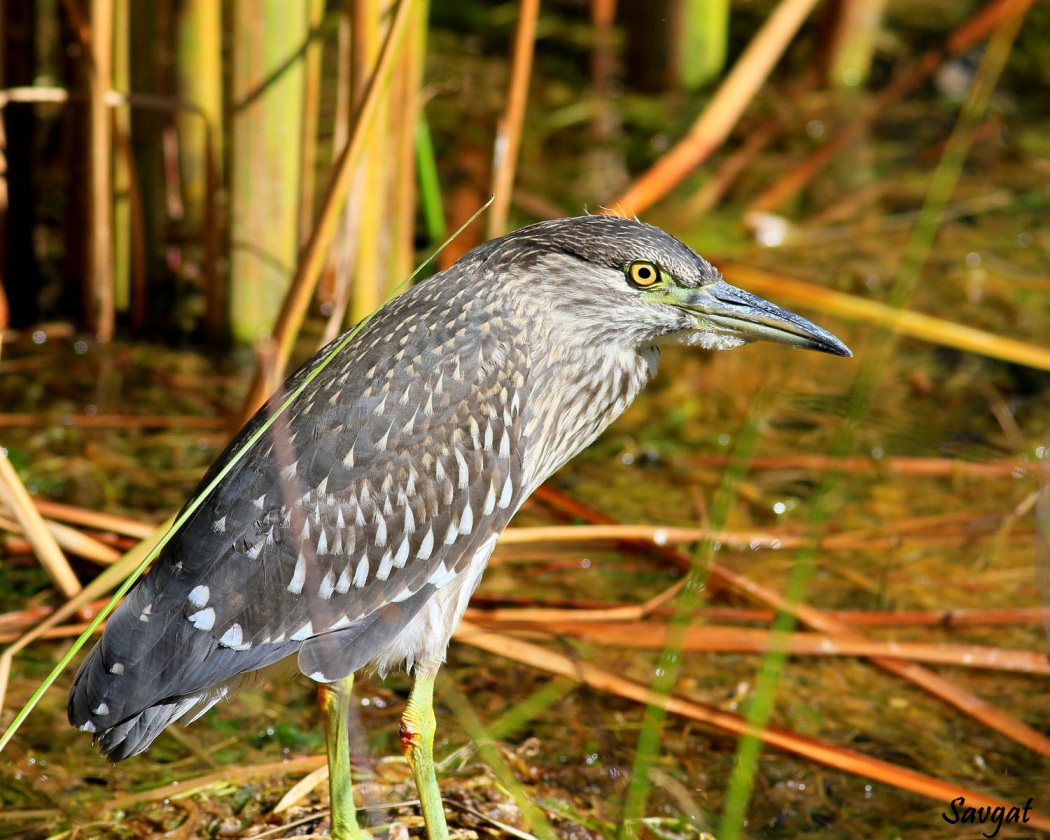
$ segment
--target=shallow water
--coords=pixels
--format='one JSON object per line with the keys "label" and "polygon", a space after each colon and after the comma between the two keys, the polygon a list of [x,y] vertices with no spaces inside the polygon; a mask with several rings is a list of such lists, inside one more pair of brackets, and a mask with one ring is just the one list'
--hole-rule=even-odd
{"label": "shallow water", "polygon": [[[856,354],[850,361],[761,344],[715,355],[683,350],[666,351],[658,380],[613,428],[551,481],[554,488],[620,522],[692,527],[706,521],[725,477],[725,458],[743,454],[755,465],[737,474],[722,527],[735,533],[839,538],[815,550],[717,547],[714,561],[779,593],[801,563],[811,562],[802,601],[815,609],[893,612],[1047,607],[1046,521],[1032,511],[1039,483],[1022,465],[1045,465],[1049,445],[1050,374],[914,338],[898,338],[875,375],[871,400],[858,409],[855,380],[878,348],[872,324],[792,305],[843,338]],[[101,347],[75,336],[56,334],[6,345],[0,369],[1,438],[34,495],[157,522],[179,506],[220,449],[249,377],[244,355],[217,366],[196,352],[120,342]],[[22,728],[0,770],[0,836],[35,837],[95,818],[78,836],[238,836],[251,825],[284,821],[267,814],[299,775],[272,768],[257,778],[228,771],[324,752],[312,689],[302,680],[249,692],[130,762],[108,767],[64,721],[68,671]],[[548,813],[558,836],[614,837],[638,756],[640,705],[456,643],[439,684],[439,755],[446,797],[520,818],[495,779],[504,763]],[[887,300],[954,110],[934,93],[895,109],[783,212],[790,234],[780,248],[759,247],[741,223],[748,202],[817,139],[797,136],[756,160],[716,213],[694,219],[684,198],[647,214],[715,261],[748,265],[874,300]],[[1024,66],[1015,69],[993,111],[1000,128],[978,137],[909,303],[910,309],[1046,348],[1050,334],[1047,112],[1020,95]],[[792,656],[778,672],[771,723],[1021,805],[1050,813],[1050,779],[1046,759],[858,657]],[[947,804],[766,747],[754,775],[745,836],[961,838],[981,832],[944,821]],[[682,579],[682,568],[653,551],[605,541],[500,547],[474,606],[641,604]],[[648,837],[694,837],[717,826],[736,752],[737,738],[672,715],[648,764]],[[409,682],[394,677],[360,683],[357,758],[369,779],[364,801],[411,798],[396,731]],[[680,652],[674,694],[736,713],[750,709],[763,658],[753,653]],[[1050,731],[1044,676],[931,664],[931,669],[1041,732]],[[856,631],[878,639],[1048,650],[1041,623],[1017,618],[1002,623],[863,626]],[[658,651],[580,640],[530,624],[528,639],[646,686],[659,679]],[[49,601],[45,579],[17,542],[7,544],[0,567],[0,610]],[[19,707],[57,659],[65,643],[45,643],[17,658],[6,709]],[[743,620],[756,604],[711,583],[690,606],[694,623]],[[80,420],[129,413],[213,418],[202,426],[146,428]],[[817,101],[796,102],[791,124],[810,126],[809,111],[833,134],[856,101],[836,115]],[[187,800],[160,786],[221,771],[231,780]],[[994,475],[947,467],[922,475],[908,458],[983,465],[1017,461]],[[565,521],[550,505],[534,502],[514,522],[524,528]],[[524,169],[524,187],[543,192],[559,170]],[[496,754],[473,752],[477,725],[495,730]],[[830,469],[804,458],[834,454],[862,459]],[[1036,836],[1007,825],[1000,837]],[[166,802],[133,798],[159,789]],[[457,810],[455,820],[490,830]],[[77,561],[84,580],[93,567]]]}

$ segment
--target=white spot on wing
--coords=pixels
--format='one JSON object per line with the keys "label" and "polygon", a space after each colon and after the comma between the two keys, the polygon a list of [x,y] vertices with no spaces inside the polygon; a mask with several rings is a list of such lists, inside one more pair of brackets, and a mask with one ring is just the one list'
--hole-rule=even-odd
{"label": "white spot on wing", "polygon": [[330,599],[333,593],[335,586],[335,580],[333,572],[329,571],[322,580],[319,588],[318,595],[321,599],[326,600]]}
{"label": "white spot on wing", "polygon": [[125,668],[122,662],[116,662],[108,669],[110,674],[115,675],[123,675]]}
{"label": "white spot on wing", "polygon": [[413,434],[415,421],[418,413],[418,408],[414,410],[412,415],[402,428],[403,433],[407,435]]}
{"label": "white spot on wing", "polygon": [[213,531],[217,533],[224,533],[226,529],[226,517],[225,515],[213,521],[212,526]]}
{"label": "white spot on wing", "polygon": [[466,489],[469,484],[469,470],[465,459],[458,448],[453,450],[458,466],[458,485],[459,489]]}
{"label": "white spot on wing", "polygon": [[499,507],[505,509],[510,505],[513,492],[512,482],[509,474],[505,481],[499,502]]}
{"label": "white spot on wing", "polygon": [[197,585],[190,593],[188,597],[188,601],[193,608],[200,609],[206,605],[210,596],[210,591],[208,586],[204,585]]}
{"label": "white spot on wing", "polygon": [[215,621],[215,613],[214,609],[209,607],[188,616],[188,620],[193,624],[196,629],[203,631],[209,631],[213,629]]}
{"label": "white spot on wing", "polygon": [[400,602],[406,600],[414,594],[413,590],[411,588],[406,586],[403,590],[390,600],[394,603]]}
{"label": "white spot on wing", "polygon": [[291,635],[290,639],[294,641],[303,641],[313,635],[313,629],[312,622],[307,622],[295,633]]}
{"label": "white spot on wing", "polygon": [[266,542],[265,538],[258,541],[247,550],[246,555],[249,559],[254,560],[258,559],[263,549]]}
{"label": "white spot on wing", "polygon": [[392,570],[392,554],[388,549],[382,557],[376,573],[376,579],[385,581]]}
{"label": "white spot on wing", "polygon": [[416,555],[419,559],[424,560],[428,559],[432,552],[434,545],[433,528],[428,528],[427,532],[424,536]]}
{"label": "white spot on wing", "polygon": [[107,704],[103,702],[98,705],[91,713],[98,716],[106,716],[111,712]]}
{"label": "white spot on wing", "polygon": [[369,564],[367,555],[361,558],[356,569],[352,584],[357,588],[363,588],[367,580],[367,576],[369,571]]}
{"label": "white spot on wing", "polygon": [[471,533],[473,526],[473,515],[471,506],[468,499],[462,512],[458,528],[459,532],[465,534]]}
{"label": "white spot on wing", "polygon": [[236,650],[246,650],[250,648],[252,644],[244,642],[242,630],[240,624],[234,623],[227,629],[219,640],[219,645]]}
{"label": "white spot on wing", "polygon": [[385,520],[377,510],[374,517],[375,530],[374,541],[377,547],[382,547],[386,545],[387,541],[387,529]]}
{"label": "white spot on wing", "polygon": [[455,569],[449,569],[442,561],[426,582],[438,589],[442,588],[457,577],[457,573]]}
{"label": "white spot on wing", "polygon": [[407,561],[410,548],[407,536],[402,542],[393,558],[393,563],[396,568],[403,568]]}
{"label": "white spot on wing", "polygon": [[141,622],[148,622],[151,616],[153,604],[151,603],[145,606],[141,612],[138,617]]}
{"label": "white spot on wing", "polygon": [[297,595],[301,594],[305,582],[306,570],[306,560],[300,551],[295,565],[291,579],[287,586],[287,591],[292,594]]}

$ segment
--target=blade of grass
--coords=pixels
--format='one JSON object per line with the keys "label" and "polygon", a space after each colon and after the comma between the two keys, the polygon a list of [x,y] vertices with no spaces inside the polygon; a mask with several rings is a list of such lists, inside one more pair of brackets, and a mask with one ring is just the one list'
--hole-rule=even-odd
{"label": "blade of grass", "polygon": [[[667,637],[659,656],[650,690],[654,696],[665,700],[672,695],[682,667],[684,643],[696,608],[702,599],[707,576],[716,549],[714,540],[707,538],[701,542],[693,553],[693,562],[684,585],[674,598],[674,612],[668,628]],[[630,836],[629,825],[645,818],[650,786],[650,775],[658,754],[664,725],[668,711],[665,702],[650,701],[645,710],[637,743],[630,784],[626,793],[620,837],[625,840]],[[726,521],[737,499],[737,489],[747,470],[748,462],[757,447],[765,425],[764,420],[771,406],[771,393],[765,392],[755,399],[745,423],[737,435],[731,460],[725,471],[710,508],[708,526],[717,529]]]}

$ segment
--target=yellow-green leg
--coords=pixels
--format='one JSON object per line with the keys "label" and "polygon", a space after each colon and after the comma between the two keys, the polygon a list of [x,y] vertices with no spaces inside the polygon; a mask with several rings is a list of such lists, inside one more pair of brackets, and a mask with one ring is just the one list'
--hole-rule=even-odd
{"label": "yellow-green leg", "polygon": [[449,835],[434,766],[433,751],[436,723],[433,708],[433,690],[437,670],[417,666],[414,684],[401,723],[401,736],[402,748],[411,768],[420,800],[422,812],[429,840],[448,840]]}
{"label": "yellow-green leg", "polygon": [[321,709],[324,717],[329,770],[331,837],[335,840],[365,840],[368,836],[358,826],[354,802],[350,769],[349,730],[349,719],[351,696],[354,678],[352,674],[344,679],[328,684],[320,684]]}

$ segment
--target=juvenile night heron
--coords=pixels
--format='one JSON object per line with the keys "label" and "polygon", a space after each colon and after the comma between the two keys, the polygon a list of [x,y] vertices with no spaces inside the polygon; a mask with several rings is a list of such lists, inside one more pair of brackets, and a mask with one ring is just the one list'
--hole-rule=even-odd
{"label": "juvenile night heron", "polygon": [[[433,684],[438,668],[499,535],[530,493],[623,413],[656,371],[660,345],[684,344],[719,350],[762,339],[841,356],[852,355],[840,340],[807,320],[725,283],[716,269],[675,238],[651,226],[620,218],[592,216],[535,224],[473,250],[453,266],[386,304],[246,452],[249,436],[280,403],[276,397],[236,437],[201,484],[201,488],[236,455],[242,456],[212,494],[172,538],[153,567],[118,607],[78,673],[69,698],[68,715],[114,761],[142,752],[171,722],[194,719],[267,667],[294,655],[300,672],[322,684],[329,752],[333,837],[359,837],[349,778],[347,719],[353,675],[361,669],[414,671],[415,680],[402,721],[402,741],[419,793],[429,837],[448,837],[433,765]],[[317,367],[320,353],[285,384],[290,393]]]}

